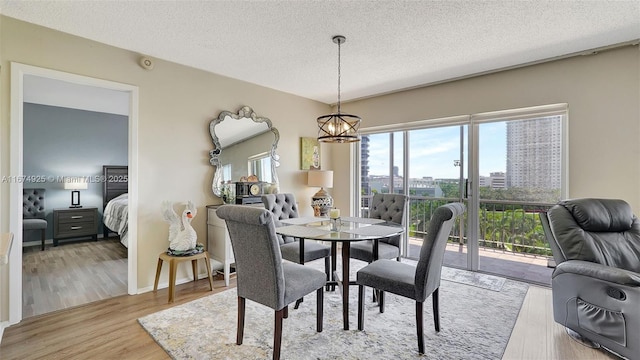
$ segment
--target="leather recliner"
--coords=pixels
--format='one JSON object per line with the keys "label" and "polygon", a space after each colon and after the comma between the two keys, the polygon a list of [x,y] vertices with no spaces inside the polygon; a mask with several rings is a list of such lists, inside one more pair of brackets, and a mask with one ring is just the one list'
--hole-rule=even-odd
{"label": "leather recliner", "polygon": [[561,201],[546,212],[539,214],[557,266],[552,275],[552,292],[554,320],[584,338],[603,347],[612,352],[630,359],[640,359],[640,221],[632,212],[630,205],[623,200],[583,198]]}

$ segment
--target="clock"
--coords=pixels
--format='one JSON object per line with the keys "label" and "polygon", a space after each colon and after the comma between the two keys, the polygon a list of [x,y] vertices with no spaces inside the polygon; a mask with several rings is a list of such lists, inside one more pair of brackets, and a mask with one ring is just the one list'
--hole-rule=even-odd
{"label": "clock", "polygon": [[263,190],[263,182],[236,182],[236,204],[242,204],[257,203],[261,202],[261,197]]}
{"label": "clock", "polygon": [[254,196],[259,195],[261,192],[261,188],[257,183],[255,184],[251,184],[249,188],[249,193]]}

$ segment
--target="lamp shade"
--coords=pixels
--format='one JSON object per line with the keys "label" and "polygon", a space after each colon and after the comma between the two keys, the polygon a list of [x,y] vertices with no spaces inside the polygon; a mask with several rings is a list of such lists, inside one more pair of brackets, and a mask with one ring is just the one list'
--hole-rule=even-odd
{"label": "lamp shade", "polygon": [[312,187],[331,188],[333,187],[333,171],[329,170],[312,170],[308,172],[308,179],[307,184]]}
{"label": "lamp shade", "polygon": [[88,185],[85,177],[65,177],[64,182],[64,189],[69,190],[84,190],[88,188]]}

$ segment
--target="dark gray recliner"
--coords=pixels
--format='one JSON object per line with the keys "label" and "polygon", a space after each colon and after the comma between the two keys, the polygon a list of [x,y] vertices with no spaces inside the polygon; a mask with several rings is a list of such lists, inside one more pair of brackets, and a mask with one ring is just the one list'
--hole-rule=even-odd
{"label": "dark gray recliner", "polygon": [[554,320],[582,337],[619,355],[632,359],[640,359],[640,220],[633,214],[630,205],[623,200],[583,198],[561,201],[546,212],[539,215],[557,265],[552,275],[552,289]]}
{"label": "dark gray recliner", "polygon": [[40,230],[41,234],[41,250],[44,250],[45,246],[45,242],[46,232],[48,225],[47,221],[45,219],[45,189],[33,188],[23,188],[23,232],[33,230]]}
{"label": "dark gray recliner", "polygon": [[273,215],[267,210],[253,207],[238,205],[223,205],[217,211],[217,215],[226,222],[235,258],[237,277],[238,311],[237,344],[241,345],[243,341],[245,310],[245,299],[249,299],[275,310],[275,325],[273,359],[279,359],[281,344],[283,320],[288,314],[288,304],[316,290],[317,298],[317,313],[316,332],[322,332],[323,316],[323,290],[325,283],[325,275],[320,271],[291,262],[283,261],[278,240],[276,236]]}
{"label": "dark gray recliner", "polygon": [[447,241],[457,217],[464,213],[466,207],[461,203],[450,203],[441,206],[436,209],[430,221],[427,233],[424,237],[419,259],[417,266],[388,259],[376,260],[358,271],[356,282],[359,286],[358,307],[358,330],[364,330],[364,296],[365,286],[371,287],[379,291],[379,312],[384,313],[384,295],[386,291],[415,300],[416,322],[419,354],[424,354],[423,320],[423,304],[430,294],[432,298],[435,331],[440,332],[439,317],[439,289],[441,277],[441,270]]}

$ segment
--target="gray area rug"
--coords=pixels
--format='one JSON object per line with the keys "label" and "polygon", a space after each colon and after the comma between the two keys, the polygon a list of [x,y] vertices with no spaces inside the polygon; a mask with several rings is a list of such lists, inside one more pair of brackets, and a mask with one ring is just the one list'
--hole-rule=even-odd
{"label": "gray area rug", "polygon": [[[343,330],[341,296],[339,291],[325,292],[324,315],[324,332],[315,332],[316,312],[316,293],[306,297],[298,310],[291,308],[283,326],[282,359],[501,359],[528,288],[527,284],[486,275],[443,267],[443,278],[440,289],[441,332],[435,333],[430,297],[424,307],[425,356],[418,355],[415,318],[415,302],[389,293],[385,296],[385,313],[380,314],[377,305],[371,302],[371,289],[367,291],[364,331],[357,331],[357,287],[352,285],[350,293],[350,331]],[[274,310],[247,300],[244,343],[236,346],[237,298],[236,289],[232,289],[140,318],[139,322],[154,339],[173,359],[270,359],[272,355]],[[450,277],[456,281],[444,280]],[[471,285],[463,284],[469,280]]]}

